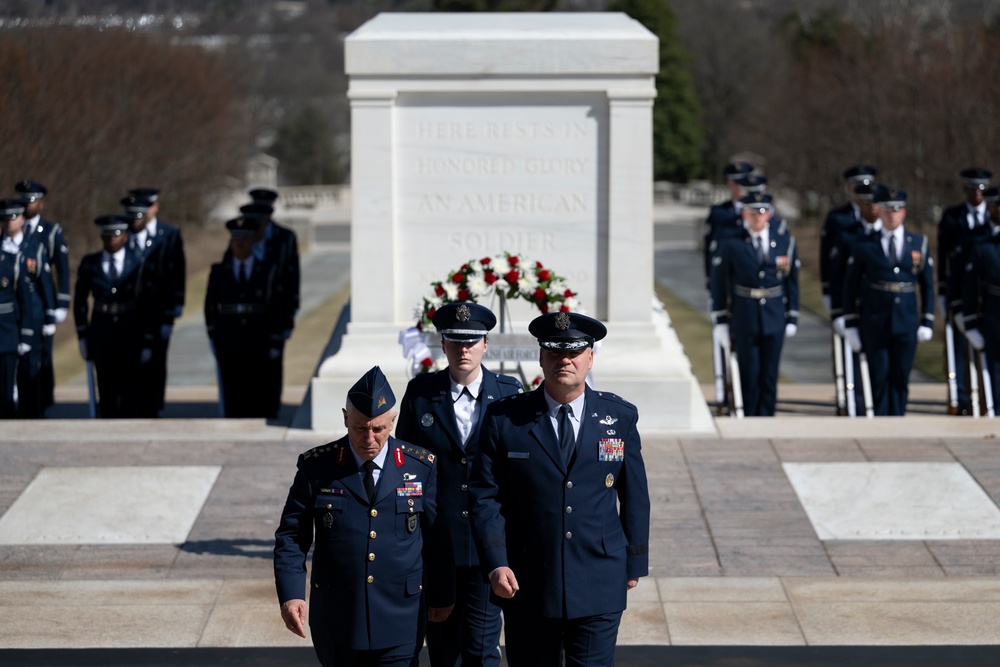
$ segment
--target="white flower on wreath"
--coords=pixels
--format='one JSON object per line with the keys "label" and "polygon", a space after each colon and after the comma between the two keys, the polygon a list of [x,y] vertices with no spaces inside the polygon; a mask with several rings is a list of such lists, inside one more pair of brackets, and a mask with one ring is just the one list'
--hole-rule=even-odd
{"label": "white flower on wreath", "polygon": [[491,260],[491,265],[494,271],[499,277],[507,273],[510,269],[509,263],[505,257],[500,256]]}
{"label": "white flower on wreath", "polygon": [[467,282],[468,288],[474,296],[479,297],[485,296],[489,291],[489,286],[486,282],[485,278],[481,273],[469,277]]}
{"label": "white flower on wreath", "polygon": [[442,285],[443,289],[445,290],[445,294],[449,301],[453,301],[457,299],[459,287],[450,281]]}
{"label": "white flower on wreath", "polygon": [[482,263],[478,260],[473,260],[468,263],[469,270],[473,274],[481,274],[483,270]]}
{"label": "white flower on wreath", "polygon": [[532,272],[523,272],[518,282],[518,288],[521,293],[526,296],[532,295],[537,288],[539,284],[537,276]]}

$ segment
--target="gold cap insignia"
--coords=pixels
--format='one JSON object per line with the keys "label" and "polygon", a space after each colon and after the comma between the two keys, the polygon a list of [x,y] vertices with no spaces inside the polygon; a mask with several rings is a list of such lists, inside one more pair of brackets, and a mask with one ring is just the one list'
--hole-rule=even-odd
{"label": "gold cap insignia", "polygon": [[381,407],[386,404],[386,400],[384,396],[380,396],[377,407]]}

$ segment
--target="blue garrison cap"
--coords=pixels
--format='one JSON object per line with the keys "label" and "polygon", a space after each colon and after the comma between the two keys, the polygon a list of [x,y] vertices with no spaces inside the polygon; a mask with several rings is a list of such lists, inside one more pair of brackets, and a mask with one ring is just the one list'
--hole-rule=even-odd
{"label": "blue garrison cap", "polygon": [[43,197],[47,194],[47,188],[40,182],[29,180],[22,180],[15,185],[15,190],[19,195],[21,199],[32,202]]}
{"label": "blue garrison cap", "polygon": [[101,215],[94,219],[94,224],[100,227],[102,236],[115,236],[128,231],[130,218],[124,215],[117,214]]}
{"label": "blue garrison cap", "polygon": [[265,188],[256,188],[249,191],[248,193],[254,204],[267,204],[272,206],[278,197],[278,193],[273,190]]}
{"label": "blue garrison cap", "polygon": [[348,399],[357,410],[369,418],[373,418],[386,413],[394,406],[396,400],[387,379],[378,366],[374,366],[352,386],[348,393]]}
{"label": "blue garrison cap", "polygon": [[232,238],[251,238],[255,237],[260,227],[260,223],[258,219],[242,216],[226,221],[226,227]]}
{"label": "blue garrison cap", "polygon": [[766,175],[759,173],[749,173],[732,180],[745,192],[750,193],[761,193],[765,190],[767,182]]}
{"label": "blue garrison cap", "polygon": [[753,164],[748,162],[733,162],[726,165],[724,169],[724,174],[727,179],[731,180],[735,180],[742,176],[749,174],[755,171],[755,168]]}
{"label": "blue garrison cap", "polygon": [[529,323],[529,332],[537,338],[541,348],[557,350],[575,350],[589,347],[606,336],[608,330],[600,321],[581,314],[569,312],[557,312],[544,314],[536,318]]}
{"label": "blue garrison cap", "polygon": [[740,201],[744,208],[757,211],[761,213],[773,210],[773,200],[771,195],[762,193],[754,193],[746,195]]}
{"label": "blue garrison cap", "polygon": [[895,210],[906,208],[907,194],[905,190],[892,188],[885,186],[877,187],[874,198],[875,203],[884,208],[889,208]]}
{"label": "blue garrison cap", "polygon": [[850,183],[869,185],[873,183],[878,172],[876,166],[869,164],[858,164],[850,167],[845,170],[842,175],[843,179]]}
{"label": "blue garrison cap", "polygon": [[964,186],[976,189],[984,190],[988,187],[990,179],[992,178],[992,172],[984,168],[974,167],[972,168],[963,169],[960,173]]}
{"label": "blue garrison cap", "polygon": [[5,199],[0,199],[0,219],[5,220],[12,220],[21,215],[23,215],[25,208],[23,200],[19,198],[9,198]]}
{"label": "blue garrison cap", "polygon": [[444,340],[463,342],[474,342],[486,336],[496,323],[496,317],[488,308],[472,302],[455,302],[444,305],[436,311],[432,319],[433,326],[440,332]]}

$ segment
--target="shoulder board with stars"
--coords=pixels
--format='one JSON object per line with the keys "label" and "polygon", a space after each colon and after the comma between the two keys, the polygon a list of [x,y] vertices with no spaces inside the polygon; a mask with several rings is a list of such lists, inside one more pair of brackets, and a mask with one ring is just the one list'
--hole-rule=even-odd
{"label": "shoulder board with stars", "polygon": [[[302,454],[303,459],[307,460],[320,457],[329,452],[347,452],[343,445],[338,443],[328,443],[309,450]],[[342,457],[343,456],[338,456],[338,462]]]}
{"label": "shoulder board with stars", "polygon": [[615,394],[610,392],[597,392],[599,397],[619,403],[633,410],[637,410],[635,406],[626,400]]}
{"label": "shoulder board with stars", "polygon": [[428,464],[433,463],[435,459],[435,455],[423,448],[420,448],[407,443],[399,443],[398,448],[408,455],[418,460],[427,462]]}
{"label": "shoulder board with stars", "polygon": [[498,383],[521,387],[521,383],[519,379],[506,375],[496,374],[496,379]]}

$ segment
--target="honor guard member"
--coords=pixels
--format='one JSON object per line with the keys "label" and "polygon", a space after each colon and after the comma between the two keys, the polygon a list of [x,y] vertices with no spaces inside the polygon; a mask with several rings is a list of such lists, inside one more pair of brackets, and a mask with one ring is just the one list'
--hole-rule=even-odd
{"label": "honor guard member", "polygon": [[175,319],[182,313],[185,295],[186,263],[180,230],[158,219],[159,203],[159,190],[155,188],[134,188],[121,201],[127,216],[131,218],[129,240],[130,249],[143,262],[143,275],[146,283],[143,287],[143,298],[149,302],[144,310],[152,320],[148,325],[159,330],[151,349],[151,359],[141,368],[142,417],[157,417],[164,405],[167,376],[167,356]]}
{"label": "honor guard member", "polygon": [[985,352],[986,369],[989,373],[994,404],[1000,397],[1000,190],[994,187],[985,190],[984,197],[989,212],[988,235],[973,246],[969,254],[963,286],[963,295],[961,313],[956,313],[956,325],[960,322],[969,344],[978,352]]}
{"label": "honor guard member", "polygon": [[280,355],[269,362],[267,370],[270,376],[269,385],[273,390],[270,395],[271,417],[277,417],[281,406],[281,388],[283,384],[283,359],[284,343],[291,335],[300,302],[300,266],[296,234],[290,229],[279,225],[272,220],[274,202],[278,195],[275,191],[266,189],[254,189],[249,192],[254,202],[240,208],[242,216],[260,220],[260,229],[254,249],[255,258],[273,264],[276,268],[281,301],[284,305],[283,322],[283,342],[279,349]]}
{"label": "honor guard member", "polygon": [[754,164],[747,162],[733,162],[726,165],[724,170],[725,182],[730,194],[730,199],[725,202],[711,206],[706,222],[703,237],[703,249],[706,285],[707,290],[711,269],[711,257],[715,250],[718,241],[717,236],[721,231],[723,235],[732,228],[739,228],[741,224],[740,207],[740,199],[747,194],[742,188],[739,183],[743,178],[755,172]]}
{"label": "honor guard member", "polygon": [[953,344],[951,354],[954,361],[954,368],[948,368],[949,374],[954,373],[956,393],[954,405],[949,405],[949,413],[961,415],[971,415],[969,390],[967,342],[957,326],[953,327],[955,311],[961,309],[962,293],[962,282],[968,257],[963,251],[972,241],[971,237],[982,237],[988,235],[988,215],[983,196],[992,176],[991,170],[972,166],[960,172],[965,201],[946,209],[943,213],[937,231],[937,285],[939,305],[946,327],[951,327]]}
{"label": "honor guard member", "polygon": [[[100,229],[103,250],[83,257],[80,262],[74,293],[74,314],[81,356],[86,360],[93,362],[97,377],[99,415],[103,418],[135,418],[141,416],[140,371],[144,359],[149,360],[154,339],[160,334],[158,328],[149,326],[150,319],[142,312],[150,305],[143,297],[143,267],[139,258],[128,246],[130,218],[120,215],[104,215],[93,220]],[[87,305],[92,298],[92,308]]]}
{"label": "honor guard member", "polygon": [[776,408],[778,370],[784,339],[797,333],[799,293],[798,282],[799,262],[794,239],[783,222],[775,226],[769,224],[773,211],[771,196],[758,194],[745,196],[741,201],[744,226],[739,237],[722,242],[714,256],[710,287],[714,309],[712,313],[713,323],[721,340],[730,340],[739,364],[745,416],[773,416]]}
{"label": "honor guard member", "polygon": [[21,309],[18,301],[21,295],[17,285],[21,270],[18,253],[8,251],[7,238],[19,234],[19,217],[22,222],[23,204],[17,200],[0,200],[0,223],[2,223],[3,243],[0,252],[0,384],[0,418],[8,419],[17,417],[16,389],[18,362],[19,357],[30,352],[30,343],[21,343]]}
{"label": "honor guard member", "polygon": [[411,665],[420,649],[416,642],[422,633],[421,594],[426,593],[435,612],[445,615],[453,600],[439,598],[437,583],[450,566],[449,549],[431,554],[436,513],[436,457],[428,451],[390,436],[396,415],[394,394],[377,365],[356,382],[348,394],[343,416],[348,435],[302,454],[275,534],[274,569],[282,620],[290,631],[305,638],[307,556],[313,544],[308,622],[320,664],[330,666]]}
{"label": "honor guard member", "polygon": [[594,360],[593,344],[606,336],[606,328],[598,321],[577,313],[559,312],[542,315],[529,323],[529,331],[538,339],[544,380],[538,389],[489,404],[470,481],[473,529],[482,567],[503,610],[508,665],[560,666],[564,653],[566,665],[611,666],[622,613],[628,593],[648,571],[649,500],[635,406],[613,394],[592,390],[585,382]]}
{"label": "honor guard member", "polygon": [[[30,238],[38,235],[47,253],[51,270],[48,275],[53,284],[56,301],[54,312],[54,321],[57,325],[65,321],[70,305],[70,275],[68,246],[65,240],[62,227],[57,223],[42,217],[47,191],[46,186],[36,181],[24,180],[15,184],[15,190],[25,203],[25,234]],[[54,328],[51,335],[44,336],[44,343],[42,347],[41,372],[43,410],[54,404],[54,370],[52,364],[52,353]]]}
{"label": "honor guard member", "polygon": [[488,345],[488,332],[496,325],[496,318],[488,308],[475,303],[460,302],[443,305],[433,316],[434,327],[441,333],[442,346],[449,363],[447,369],[414,377],[409,383],[401,403],[396,433],[399,438],[425,448],[435,454],[438,471],[438,520],[449,534],[454,558],[455,609],[446,621],[427,625],[428,653],[432,667],[446,667],[501,664],[499,641],[501,626],[500,608],[490,601],[490,586],[482,574],[472,535],[468,509],[468,485],[482,422],[487,406],[496,400],[521,392],[521,382],[515,378],[490,372],[480,363]]}
{"label": "honor guard member", "polygon": [[868,361],[874,412],[876,416],[905,414],[908,397],[908,383],[917,343],[930,340],[933,332],[934,310],[933,259],[929,254],[927,237],[904,229],[907,193],[903,190],[878,187],[875,196],[883,226],[879,236],[857,243],[848,262],[844,287],[843,306],[845,321],[845,338],[856,353],[865,352]]}
{"label": "honor guard member", "polygon": [[204,315],[209,341],[218,366],[220,396],[224,417],[266,417],[270,416],[268,374],[261,372],[273,357],[278,356],[282,338],[282,306],[276,286],[276,267],[255,259],[252,250],[259,228],[257,221],[240,217],[226,222],[230,235],[229,251],[223,261],[212,266],[206,289]]}
{"label": "honor guard member", "polygon": [[4,224],[2,251],[11,256],[9,260],[15,263],[15,288],[18,293],[20,320],[19,356],[16,375],[17,397],[17,416],[21,418],[41,418],[44,411],[42,390],[41,369],[45,338],[53,336],[55,327],[54,318],[55,295],[49,275],[50,271],[47,253],[39,237],[31,236],[25,233],[24,202],[20,199],[2,199],[0,203],[0,216]]}
{"label": "honor guard member", "polygon": [[[841,314],[834,309],[833,302],[839,302],[843,286],[837,284],[844,277],[842,272],[838,278],[834,273],[836,268],[842,268],[845,261],[840,254],[844,247],[850,243],[841,241],[841,235],[845,233],[851,236],[856,236],[863,223],[861,208],[865,202],[857,192],[858,187],[872,188],[875,182],[874,178],[877,174],[877,167],[869,164],[859,164],[847,168],[842,175],[849,200],[844,204],[829,211],[820,230],[820,250],[819,263],[823,305],[833,320]],[[867,191],[869,198],[874,190]],[[871,198],[866,203],[871,204]]]}

